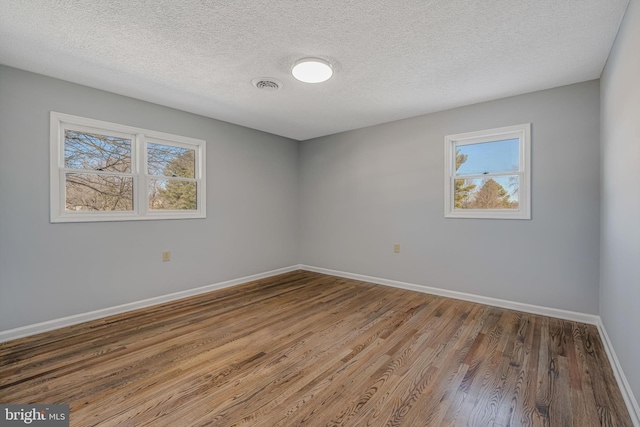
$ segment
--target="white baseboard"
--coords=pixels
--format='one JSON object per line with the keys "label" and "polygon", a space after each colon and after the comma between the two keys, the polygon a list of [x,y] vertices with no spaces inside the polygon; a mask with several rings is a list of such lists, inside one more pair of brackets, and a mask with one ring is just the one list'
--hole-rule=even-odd
{"label": "white baseboard", "polygon": [[597,325],[599,321],[599,316],[595,315],[558,309],[505,300],[477,295],[414,284],[345,272],[305,265],[301,265],[300,269],[342,277],[374,283],[398,288],[457,299],[493,306],[540,315],[585,323],[590,324]]}
{"label": "white baseboard", "polygon": [[621,367],[610,340],[602,322],[600,316],[516,302],[437,288],[385,279],[306,265],[300,265],[300,269],[310,271],[368,282],[414,291],[457,299],[514,310],[589,324],[597,326],[600,335],[621,393],[635,427],[640,427],[640,409]]}
{"label": "white baseboard", "polygon": [[248,276],[223,282],[142,300],[70,316],[25,326],[3,331],[0,331],[0,343],[7,341],[32,335],[105,317],[152,306],[185,298],[253,281],[301,269],[299,265],[295,265],[287,267]]}
{"label": "white baseboard", "polygon": [[634,427],[640,427],[640,407],[626,378],[623,371],[605,327],[600,317],[597,326],[615,377],[632,420]]}

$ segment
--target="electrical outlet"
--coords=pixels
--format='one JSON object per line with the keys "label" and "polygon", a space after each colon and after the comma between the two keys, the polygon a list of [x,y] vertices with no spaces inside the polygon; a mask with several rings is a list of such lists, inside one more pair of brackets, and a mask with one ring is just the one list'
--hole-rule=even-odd
{"label": "electrical outlet", "polygon": [[163,251],[162,254],[162,260],[163,262],[167,262],[170,261],[170,251]]}
{"label": "electrical outlet", "polygon": [[394,244],[394,253],[400,253],[400,244]]}

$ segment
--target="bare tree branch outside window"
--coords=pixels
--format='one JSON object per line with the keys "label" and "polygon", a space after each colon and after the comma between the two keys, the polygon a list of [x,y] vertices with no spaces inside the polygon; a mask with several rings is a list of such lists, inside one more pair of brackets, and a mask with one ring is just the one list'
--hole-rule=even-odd
{"label": "bare tree branch outside window", "polygon": [[147,147],[147,154],[148,174],[159,177],[150,179],[149,184],[149,208],[157,210],[197,210],[197,184],[193,181],[187,181],[171,178],[195,178],[195,150],[161,144],[149,143]]}
{"label": "bare tree branch outside window", "polygon": [[133,178],[119,174],[131,173],[132,149],[132,141],[128,139],[105,135],[70,130],[66,130],[64,150],[66,168],[76,170],[83,173],[66,173],[66,195],[65,200],[66,210],[83,211],[128,211],[133,209]]}

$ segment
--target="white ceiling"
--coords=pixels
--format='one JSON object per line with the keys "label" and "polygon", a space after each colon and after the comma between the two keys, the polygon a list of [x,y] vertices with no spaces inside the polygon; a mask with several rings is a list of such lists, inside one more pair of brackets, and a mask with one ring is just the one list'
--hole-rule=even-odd
{"label": "white ceiling", "polygon": [[[465,0],[145,0],[1,0],[0,5],[0,63],[296,139],[303,140],[469,104],[599,78],[629,0]],[[305,56],[316,56],[332,62],[335,72],[329,82],[305,85],[289,75],[292,63]],[[269,76],[284,83],[280,91],[261,91],[252,86],[252,79]]]}

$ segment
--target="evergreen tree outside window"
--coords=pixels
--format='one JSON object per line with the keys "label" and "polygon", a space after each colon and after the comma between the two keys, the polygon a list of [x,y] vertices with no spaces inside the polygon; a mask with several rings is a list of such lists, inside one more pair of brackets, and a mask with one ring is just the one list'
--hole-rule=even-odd
{"label": "evergreen tree outside window", "polygon": [[531,219],[530,142],[530,123],[507,127],[445,136],[445,217],[455,218]]}
{"label": "evergreen tree outside window", "polygon": [[59,113],[51,111],[51,139],[50,143],[51,161],[51,222],[75,222],[200,218],[206,218],[205,187],[205,141]]}

